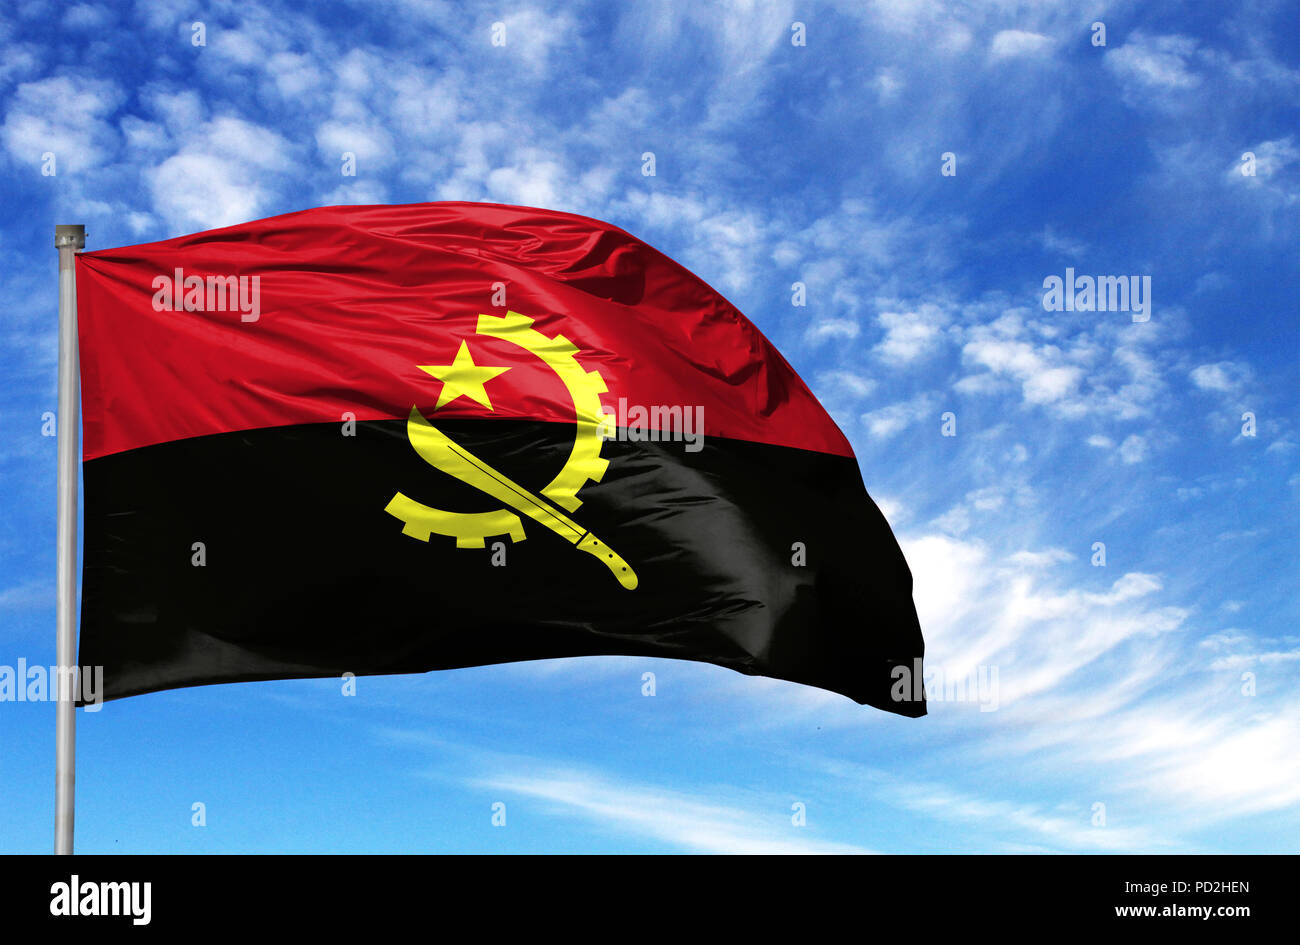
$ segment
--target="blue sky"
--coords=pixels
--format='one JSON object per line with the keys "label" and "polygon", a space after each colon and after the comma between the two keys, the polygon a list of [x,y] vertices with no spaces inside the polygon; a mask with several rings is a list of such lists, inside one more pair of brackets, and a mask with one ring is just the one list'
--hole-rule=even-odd
{"label": "blue sky", "polygon": [[[136,243],[323,204],[487,200],[574,211],[616,223],[663,250],[721,290],[776,343],[841,424],[911,563],[930,665],[952,680],[997,671],[996,702],[936,699],[926,720],[896,718],[821,691],[696,664],[621,658],[561,660],[360,681],[352,698],[333,679],[205,687],[127,699],[79,716],[78,849],[83,852],[346,851],[594,851],[1169,852],[1300,851],[1300,630],[1298,624],[1297,236],[1300,207],[1300,11],[1295,4],[809,2],[449,4],[407,1],[6,4],[0,14],[0,278],[8,304],[0,332],[3,511],[0,515],[0,664],[53,662],[54,438],[41,436],[42,414],[56,409],[55,223],[86,223],[89,249]],[[53,705],[0,702],[0,851],[47,851],[52,843]],[[1043,279],[1077,273],[1151,277],[1152,313],[1044,311]],[[191,826],[192,804],[206,804],[207,827]],[[342,152],[356,154],[356,177],[341,175]],[[792,283],[807,285],[807,306],[791,305]],[[656,695],[642,696],[643,673],[655,673]]]}

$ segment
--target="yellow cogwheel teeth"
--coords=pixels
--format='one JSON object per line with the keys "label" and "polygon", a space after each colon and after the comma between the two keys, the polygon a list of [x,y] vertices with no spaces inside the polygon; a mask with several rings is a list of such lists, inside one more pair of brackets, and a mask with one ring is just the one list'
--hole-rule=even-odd
{"label": "yellow cogwheel teeth", "polygon": [[[608,461],[600,456],[604,438],[601,434],[602,407],[600,395],[609,389],[599,371],[585,371],[575,358],[580,350],[562,335],[547,337],[533,327],[533,319],[509,310],[504,316],[478,315],[477,334],[497,338],[525,349],[543,361],[565,385],[575,408],[575,438],[572,450],[563,468],[541,492],[544,497],[571,513],[583,504],[577,494],[588,481],[600,482],[608,467]],[[526,537],[520,517],[506,509],[475,513],[454,512],[431,508],[398,492],[384,510],[404,522],[403,534],[427,542],[433,533],[454,537],[458,548],[483,548],[487,539],[499,536],[519,542]]]}
{"label": "yellow cogwheel teeth", "polygon": [[526,537],[521,521],[518,516],[504,509],[478,513],[450,512],[426,506],[398,492],[384,510],[404,522],[403,534],[428,542],[432,533],[454,537],[458,548],[484,548],[486,538],[507,537],[514,541],[523,541]]}
{"label": "yellow cogwheel teeth", "polygon": [[601,394],[607,391],[607,385],[598,371],[586,372],[575,358],[578,348],[561,335],[549,338],[533,328],[533,319],[509,310],[504,316],[479,315],[477,333],[512,343],[528,351],[543,361],[565,385],[575,408],[575,440],[571,453],[562,470],[541,492],[544,497],[571,513],[582,505],[578,493],[588,481],[597,482],[603,478],[609,462],[601,458],[602,439],[599,428],[602,417]]}

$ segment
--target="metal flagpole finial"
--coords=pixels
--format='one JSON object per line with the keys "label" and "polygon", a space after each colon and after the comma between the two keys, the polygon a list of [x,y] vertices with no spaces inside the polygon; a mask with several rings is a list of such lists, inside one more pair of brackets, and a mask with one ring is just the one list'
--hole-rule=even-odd
{"label": "metal flagpole finial", "polygon": [[56,225],[55,244],[56,248],[71,246],[77,250],[83,249],[85,244],[85,225]]}

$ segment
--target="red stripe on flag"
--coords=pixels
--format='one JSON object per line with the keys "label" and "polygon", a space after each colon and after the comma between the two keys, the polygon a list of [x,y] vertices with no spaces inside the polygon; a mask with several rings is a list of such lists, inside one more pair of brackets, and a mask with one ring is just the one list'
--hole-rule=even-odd
{"label": "red stripe on flag", "polygon": [[[585,371],[598,371],[607,387],[603,406],[703,408],[704,434],[852,456],[846,438],[768,339],[718,293],[674,261],[614,226],[571,214],[490,204],[434,203],[319,208],[159,242],[81,254],[77,262],[85,459],[187,437],[295,424],[406,417],[413,403],[432,413],[443,384],[420,365],[452,365],[464,340],[475,364],[511,368],[486,383],[492,410],[463,395],[439,409],[437,416],[493,416],[573,422],[575,408],[566,388],[540,360],[512,343],[475,333],[479,316],[520,312],[546,337],[561,335],[577,347],[576,359]],[[201,280],[201,311],[166,310],[183,299],[186,276]],[[256,305],[241,306],[237,289],[256,286]],[[505,284],[505,306],[492,305],[495,283]],[[181,295],[159,279],[175,282],[179,271]]]}

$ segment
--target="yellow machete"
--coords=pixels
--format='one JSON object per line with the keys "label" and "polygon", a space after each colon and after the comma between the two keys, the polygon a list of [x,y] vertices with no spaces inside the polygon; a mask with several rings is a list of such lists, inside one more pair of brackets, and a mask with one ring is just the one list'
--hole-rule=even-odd
{"label": "yellow machete", "polygon": [[543,499],[531,493],[462,447],[429,422],[414,406],[408,419],[408,437],[415,450],[426,462],[539,522],[581,550],[591,554],[606,565],[624,588],[631,590],[638,586],[638,576],[625,560],[595,536]]}

